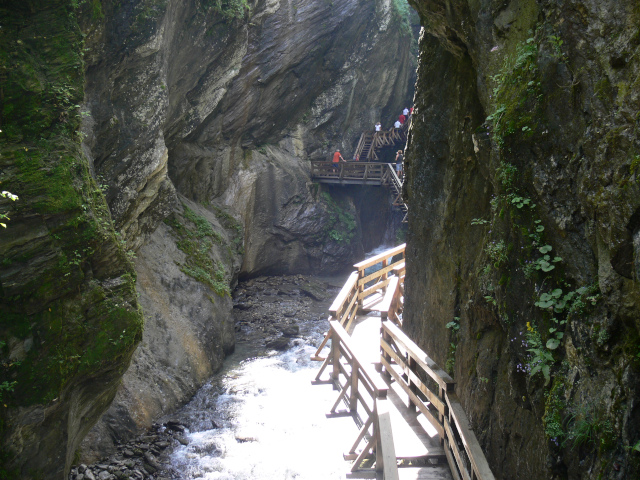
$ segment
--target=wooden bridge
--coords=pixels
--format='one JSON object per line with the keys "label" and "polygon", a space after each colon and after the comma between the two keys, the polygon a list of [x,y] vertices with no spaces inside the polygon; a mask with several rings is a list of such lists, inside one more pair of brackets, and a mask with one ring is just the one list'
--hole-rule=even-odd
{"label": "wooden bridge", "polygon": [[[340,392],[326,417],[351,416],[359,429],[351,446],[345,449],[344,459],[352,462],[347,478],[447,480],[495,480],[455,392],[455,382],[433,360],[402,332],[402,317],[405,265],[404,244],[355,265],[356,270],[350,276],[330,308],[330,328],[313,358],[323,362],[313,384],[330,384]],[[326,359],[321,356],[324,348],[331,339],[331,347]]]}
{"label": "wooden bridge", "polygon": [[388,131],[366,131],[362,133],[355,151],[354,156],[363,161],[372,161],[379,160],[377,154],[376,150],[382,147],[404,145],[406,144],[407,133],[409,122],[407,122],[400,128],[393,128]]}
{"label": "wooden bridge", "polygon": [[390,164],[378,162],[345,162],[335,163],[323,161],[311,161],[311,176],[313,180],[322,183],[342,185],[364,185],[385,186],[389,188],[394,196],[394,200],[393,205],[398,207],[404,212],[403,222],[406,222],[408,209],[407,205],[402,200],[402,181],[396,173],[394,164]]}

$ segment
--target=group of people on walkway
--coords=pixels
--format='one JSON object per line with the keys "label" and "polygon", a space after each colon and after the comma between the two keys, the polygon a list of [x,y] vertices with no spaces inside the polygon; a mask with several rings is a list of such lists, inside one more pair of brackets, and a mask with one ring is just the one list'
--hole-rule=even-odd
{"label": "group of people on walkway", "polygon": [[[398,117],[393,126],[390,130],[396,129],[400,128],[406,123],[413,112],[413,107],[409,108],[404,108],[402,112]],[[375,131],[378,132],[382,131],[382,124],[379,122],[377,122],[374,127]]]}
{"label": "group of people on walkway", "polygon": [[[390,130],[402,128],[402,127],[408,120],[413,113],[413,107],[409,108],[405,107],[402,112],[398,117],[393,126]],[[341,162],[346,162],[346,161],[340,152],[340,149],[336,149],[333,155],[332,162],[333,164],[337,164]],[[396,155],[396,169],[397,170],[399,177],[402,171],[402,152],[400,149]],[[382,126],[381,122],[377,122],[374,127],[376,133],[382,131]],[[354,154],[353,161],[359,161],[359,158],[357,154]],[[398,164],[398,156],[399,154],[401,159]]]}

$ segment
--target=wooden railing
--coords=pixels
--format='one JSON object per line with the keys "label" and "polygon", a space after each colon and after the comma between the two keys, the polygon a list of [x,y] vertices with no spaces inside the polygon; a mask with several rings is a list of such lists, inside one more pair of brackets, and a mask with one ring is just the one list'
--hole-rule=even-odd
{"label": "wooden railing", "polygon": [[311,176],[315,179],[322,179],[338,183],[351,183],[377,185],[382,184],[382,179],[387,168],[387,164],[379,162],[341,162],[337,163],[321,161],[311,161]]}
{"label": "wooden railing", "polygon": [[422,413],[435,428],[440,436],[453,477],[457,480],[495,480],[461,405],[454,391],[455,384],[449,375],[444,371],[424,352],[395,325],[388,321],[382,322],[381,361],[384,373],[395,380],[409,396],[410,403]]}
{"label": "wooden railing", "polygon": [[[313,359],[324,361],[314,381],[321,383],[320,378],[328,366],[332,366],[330,381],[341,392],[328,415],[338,415],[337,409],[341,401],[349,407],[347,414],[357,416],[359,405],[367,418],[358,420],[362,426],[353,445],[345,455],[345,459],[355,460],[351,471],[362,470],[362,463],[375,454],[375,470],[384,472],[384,479],[398,479],[396,455],[388,411],[387,384],[394,380],[408,396],[410,405],[421,413],[432,424],[439,435],[454,480],[495,480],[484,455],[455,392],[453,379],[408,337],[401,329],[400,309],[403,292],[405,265],[403,244],[354,265],[356,269],[350,276],[331,306],[330,328]],[[383,382],[356,351],[348,332],[358,312],[367,309],[381,312],[380,369],[387,382]],[[320,352],[331,337],[331,353],[325,358],[320,357]],[[368,443],[360,453],[355,453],[364,439]],[[379,265],[379,270],[367,274],[366,269]]]}
{"label": "wooden railing", "polygon": [[[359,309],[365,308],[368,299],[381,301],[382,305],[376,305],[376,311],[380,311],[383,318],[389,318],[400,325],[399,313],[401,309],[400,295],[402,294],[405,268],[404,257],[405,243],[354,265],[356,271],[352,272],[329,309],[331,316],[328,320],[336,320],[348,333]],[[331,330],[329,330],[315,353],[310,359],[319,361],[326,360],[320,354],[331,336]],[[380,265],[380,270],[367,275],[365,269]],[[389,264],[389,259],[397,256],[401,256],[394,262]]]}
{"label": "wooden railing", "polygon": [[[366,362],[359,357],[347,332],[337,320],[330,321],[331,343],[331,352],[321,367],[315,379],[314,383],[322,383],[320,378],[327,366],[332,365],[331,381],[336,389],[340,390],[338,397],[327,415],[329,417],[346,414],[357,417],[358,423],[362,425],[352,446],[344,456],[348,460],[354,460],[351,470],[353,472],[372,469],[361,467],[364,461],[372,458],[375,452],[375,471],[382,472],[385,480],[398,480],[398,473],[387,395],[388,387]],[[349,408],[345,411],[337,411],[341,401]],[[367,443],[360,453],[356,453],[363,440]],[[358,411],[358,405],[365,415],[364,419]]]}
{"label": "wooden railing", "polygon": [[[404,279],[404,255],[406,244],[402,244],[363,261],[355,264],[357,276],[356,286],[357,290],[358,302],[361,307],[365,307],[367,298],[379,291],[387,292],[390,280],[390,272],[397,268],[401,268],[402,273],[402,277],[396,277],[399,281]],[[369,274],[366,273],[366,269],[380,265],[379,269]],[[375,309],[380,311],[380,308]]]}

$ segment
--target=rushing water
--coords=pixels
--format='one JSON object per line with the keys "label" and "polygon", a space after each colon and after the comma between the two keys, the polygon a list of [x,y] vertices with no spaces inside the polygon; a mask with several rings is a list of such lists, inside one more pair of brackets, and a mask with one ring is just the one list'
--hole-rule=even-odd
{"label": "rushing water", "polygon": [[344,479],[349,464],[341,458],[357,434],[357,428],[350,418],[326,418],[325,414],[331,407],[337,395],[330,385],[311,385],[321,363],[309,360],[328,327],[327,321],[304,321],[300,325],[300,338],[296,339],[292,348],[284,352],[270,352],[242,341],[237,344],[235,353],[226,360],[224,370],[200,390],[188,405],[171,418],[190,426],[187,436],[190,443],[173,451],[171,462],[174,476],[184,479],[266,479],[323,479]]}

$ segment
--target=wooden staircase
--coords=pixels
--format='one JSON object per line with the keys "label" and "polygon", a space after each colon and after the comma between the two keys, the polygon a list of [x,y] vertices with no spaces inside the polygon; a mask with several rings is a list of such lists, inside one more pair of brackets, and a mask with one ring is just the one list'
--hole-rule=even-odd
{"label": "wooden staircase", "polygon": [[387,173],[386,171],[383,180],[384,184],[388,185],[391,190],[395,196],[393,202],[393,206],[399,207],[404,213],[402,222],[405,223],[407,222],[408,210],[408,206],[403,202],[402,198],[402,194],[403,182],[398,176],[394,168],[393,164],[387,164],[389,169]]}
{"label": "wooden staircase", "polygon": [[357,147],[353,157],[357,157],[360,161],[369,161],[369,158],[378,159],[374,149],[372,148],[374,137],[377,132],[368,131],[362,133]]}

